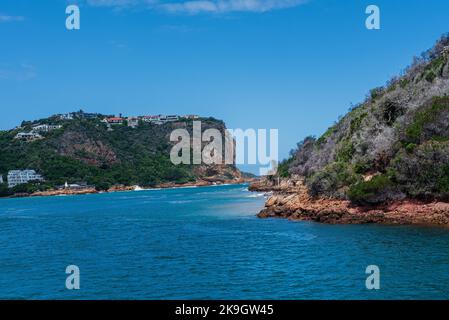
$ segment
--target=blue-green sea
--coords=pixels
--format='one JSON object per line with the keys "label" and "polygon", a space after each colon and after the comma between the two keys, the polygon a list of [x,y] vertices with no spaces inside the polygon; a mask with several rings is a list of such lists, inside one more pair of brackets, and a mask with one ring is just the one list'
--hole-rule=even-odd
{"label": "blue-green sea", "polygon": [[[265,200],[263,194],[248,192],[245,185],[122,192],[77,196],[0,199],[0,299],[445,299],[449,297],[449,229],[410,226],[352,225],[330,225],[274,219],[263,220],[256,217]],[[80,290],[68,290],[65,285],[67,265],[77,265],[80,270]],[[377,265],[380,270],[380,290],[368,290],[365,285],[367,265]]]}

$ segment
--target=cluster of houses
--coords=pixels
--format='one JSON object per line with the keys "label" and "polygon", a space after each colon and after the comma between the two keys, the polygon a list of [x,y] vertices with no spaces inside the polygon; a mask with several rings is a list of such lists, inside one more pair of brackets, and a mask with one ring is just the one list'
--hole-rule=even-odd
{"label": "cluster of houses", "polygon": [[15,137],[15,139],[23,140],[28,141],[32,141],[40,139],[44,137],[40,134],[44,132],[49,132],[54,130],[59,129],[63,126],[59,125],[41,124],[36,124],[38,125],[33,126],[31,131],[29,132],[19,132]]}
{"label": "cluster of houses", "polygon": [[[175,122],[184,119],[194,120],[199,119],[199,115],[186,115],[182,116],[176,115],[149,115],[134,117],[122,117],[122,115],[105,117],[97,113],[88,113],[81,111],[64,114],[58,114],[51,117],[60,120],[87,119],[95,119],[104,118],[100,121],[106,124],[109,130],[112,130],[112,125],[122,125],[126,123],[128,126],[134,128],[138,126],[140,121],[153,124],[160,125],[171,122]],[[37,124],[32,127],[31,132],[20,132],[16,134],[15,139],[26,141],[33,141],[43,139],[42,133],[46,133],[61,128],[61,125],[43,124]]]}
{"label": "cluster of houses", "polygon": [[[133,117],[124,117],[120,114],[119,116],[111,116],[103,118],[100,122],[106,123],[108,126],[113,125],[122,125],[126,121],[128,126],[133,127],[137,127],[140,121],[161,125],[168,122],[172,122],[177,121],[181,119],[193,119],[191,120],[199,119],[199,116],[195,115],[186,115],[182,116],[176,115],[149,115]],[[76,118],[85,119],[94,119],[102,117],[99,113],[87,113],[81,110],[81,111],[64,114],[60,114],[53,116],[60,120],[72,120]]]}
{"label": "cluster of houses", "polygon": [[134,117],[128,117],[126,118],[121,116],[115,117],[111,117],[103,119],[102,122],[106,123],[110,129],[110,125],[122,125],[126,121],[128,126],[133,127],[137,127],[140,121],[160,125],[170,122],[174,122],[183,119],[193,119],[191,120],[199,119],[199,116],[195,115],[187,115],[183,116],[175,115],[153,115]]}
{"label": "cluster of houses", "polygon": [[[10,170],[7,175],[7,179],[8,187],[12,188],[18,185],[27,183],[33,181],[44,181],[44,178],[39,174],[37,174],[35,170]],[[3,177],[4,176],[0,175],[0,183],[3,183]]]}

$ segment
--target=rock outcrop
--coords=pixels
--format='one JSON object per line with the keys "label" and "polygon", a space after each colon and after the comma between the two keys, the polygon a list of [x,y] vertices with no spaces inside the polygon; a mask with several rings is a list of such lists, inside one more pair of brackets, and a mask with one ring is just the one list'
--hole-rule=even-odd
{"label": "rock outcrop", "polygon": [[265,207],[257,216],[261,218],[284,218],[295,220],[313,221],[317,222],[333,224],[365,224],[369,223],[392,224],[449,225],[449,203],[435,201],[429,202],[425,202],[414,200],[407,200],[397,201],[380,205],[367,207],[363,206],[356,206],[347,200],[342,200],[320,197],[311,197],[307,189],[301,181],[284,180],[280,185],[274,187],[270,187],[262,181],[252,185],[250,189],[260,191],[275,190],[265,203]]}

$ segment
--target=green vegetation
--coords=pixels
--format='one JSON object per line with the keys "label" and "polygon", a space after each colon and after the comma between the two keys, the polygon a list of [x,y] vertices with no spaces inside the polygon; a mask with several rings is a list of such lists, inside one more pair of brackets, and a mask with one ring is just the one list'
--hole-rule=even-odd
{"label": "green vegetation", "polygon": [[410,80],[406,78],[402,79],[399,82],[399,86],[403,89],[404,89],[410,84]]}
{"label": "green vegetation", "polygon": [[393,101],[387,100],[386,102],[382,104],[381,109],[383,121],[389,126],[391,126],[395,123],[396,119],[404,114],[405,110],[403,107],[402,107],[397,103]]}
{"label": "green vegetation", "polygon": [[278,176],[282,178],[288,178],[290,175],[289,170],[290,164],[293,159],[294,158],[290,158],[279,163],[277,173]]}
{"label": "green vegetation", "polygon": [[377,87],[371,90],[370,91],[370,97],[373,101],[381,97],[384,93],[384,88],[382,87]]}
{"label": "green vegetation", "polygon": [[411,197],[418,198],[436,198],[447,199],[449,196],[449,142],[428,141],[414,147],[412,151],[405,151],[401,150],[392,161],[388,169],[389,175],[394,183],[405,193]]}
{"label": "green vegetation", "polygon": [[408,143],[405,148],[405,149],[408,153],[412,153],[417,146],[417,144],[413,143]]}
{"label": "green vegetation", "polygon": [[318,147],[325,143],[330,136],[332,135],[335,130],[335,126],[333,126],[329,128],[328,129],[316,142],[316,144]]}
{"label": "green vegetation", "polygon": [[373,165],[368,162],[364,161],[359,161],[355,163],[353,168],[355,173],[358,174],[363,174],[370,170],[371,166]]}
{"label": "green vegetation", "polygon": [[336,161],[339,162],[349,162],[352,158],[354,154],[355,150],[353,143],[348,140],[343,140],[339,150],[337,152]]}
{"label": "green vegetation", "polygon": [[426,67],[423,74],[424,79],[429,82],[433,82],[437,76],[441,76],[443,71],[444,66],[446,62],[446,58],[442,56],[439,57],[431,61]]}
{"label": "green vegetation", "polygon": [[51,185],[50,185],[46,183],[42,183],[36,182],[37,183],[30,182],[29,183],[17,185],[11,190],[13,194],[30,194],[39,191],[45,191],[49,189],[51,189]]}
{"label": "green vegetation", "polygon": [[6,183],[2,183],[4,184],[0,184],[0,197],[5,197],[9,196],[13,194],[11,189],[9,189]]}
{"label": "green vegetation", "polygon": [[362,112],[354,117],[351,121],[350,128],[350,133],[351,135],[359,130],[363,121],[368,115],[368,113],[364,112]]}
{"label": "green vegetation", "polygon": [[392,183],[388,177],[384,175],[378,175],[367,181],[362,181],[352,185],[349,190],[347,194],[350,200],[356,203],[361,204],[374,204],[378,203],[383,202],[388,199],[388,194],[389,190],[392,186]]}
{"label": "green vegetation", "polygon": [[449,165],[443,165],[441,168],[441,175],[437,178],[436,187],[437,192],[446,196],[449,195]]}
{"label": "green vegetation", "polygon": [[[413,121],[406,129],[405,132],[406,136],[405,143],[418,143],[421,141],[423,134],[425,130],[425,126],[429,124],[434,123],[440,116],[442,112],[449,112],[449,97],[435,97],[430,105],[431,106],[426,106],[423,110],[415,114]],[[437,138],[437,140],[442,138]]]}
{"label": "green vegetation", "polygon": [[330,197],[343,198],[345,190],[341,190],[349,185],[353,184],[360,180],[360,176],[356,174],[348,163],[342,162],[334,162],[325,167],[324,169],[314,174],[306,179],[306,183],[312,196],[324,195]]}

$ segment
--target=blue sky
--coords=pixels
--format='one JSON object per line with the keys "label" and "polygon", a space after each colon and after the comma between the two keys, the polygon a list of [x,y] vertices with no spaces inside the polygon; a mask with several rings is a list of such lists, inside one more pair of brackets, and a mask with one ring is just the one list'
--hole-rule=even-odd
{"label": "blue sky", "polygon": [[[448,18],[449,2],[444,0],[383,0],[361,1],[321,0],[229,0],[189,1],[127,0],[84,0],[80,1],[52,0],[43,1],[23,0],[1,0],[0,8],[0,105],[3,115],[0,119],[0,129],[10,129],[22,121],[80,109],[91,112],[132,115],[147,114],[197,114],[224,119],[230,128],[279,128],[280,156],[285,157],[294,145],[308,134],[320,135],[341,115],[346,113],[351,104],[362,101],[369,89],[382,84],[409,64],[413,56],[432,46],[442,33],[449,31]],[[81,11],[81,31],[68,31],[65,27],[65,7],[69,4],[79,4]],[[365,25],[365,8],[371,3],[381,8],[381,30],[366,30]]]}

